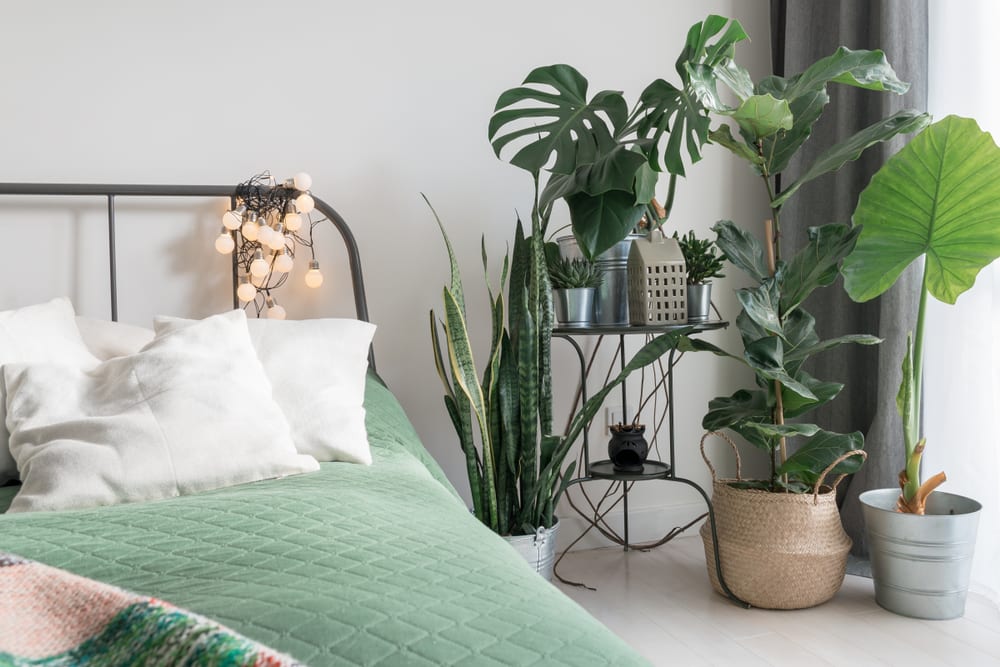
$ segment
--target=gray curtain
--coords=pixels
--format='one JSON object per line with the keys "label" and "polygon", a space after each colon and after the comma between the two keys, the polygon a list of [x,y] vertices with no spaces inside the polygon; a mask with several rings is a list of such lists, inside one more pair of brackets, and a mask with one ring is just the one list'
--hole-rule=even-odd
{"label": "gray curtain", "polygon": [[[866,435],[867,464],[846,485],[841,512],[857,556],[867,554],[858,495],[864,490],[897,486],[898,472],[903,468],[902,425],[894,405],[907,333],[914,325],[920,275],[911,268],[891,291],[876,301],[855,305],[838,284],[815,293],[806,306],[817,319],[817,331],[823,339],[847,333],[875,333],[886,340],[878,347],[845,346],[815,358],[811,372],[821,379],[841,381],[847,385],[838,399],[818,410],[813,421],[828,429],[841,432],[862,431]],[[810,137],[783,177],[786,183],[794,179],[802,164],[810,164],[822,150],[895,111],[906,108],[927,109],[927,0],[771,0],[772,50],[775,73],[791,77],[842,45],[855,49],[883,49],[899,78],[912,84],[904,96],[866,91],[834,84],[829,87],[831,101]],[[806,185],[782,210],[782,237],[786,248],[803,246],[807,227],[832,222],[848,222],[861,191],[884,161],[906,142],[903,138],[868,150],[861,159]]]}

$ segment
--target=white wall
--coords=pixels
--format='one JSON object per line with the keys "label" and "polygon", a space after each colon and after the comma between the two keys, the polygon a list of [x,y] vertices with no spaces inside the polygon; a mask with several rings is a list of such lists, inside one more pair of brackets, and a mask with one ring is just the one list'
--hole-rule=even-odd
{"label": "white wall", "polygon": [[[267,168],[280,177],[305,169],[314,176],[314,192],[334,205],[354,227],[364,261],[380,371],[399,397],[427,446],[463,491],[464,471],[429,352],[428,311],[439,306],[448,271],[443,244],[419,193],[426,192],[441,214],[462,259],[476,334],[485,334],[487,319],[478,259],[481,234],[492,256],[499,257],[512,236],[514,211],[529,212],[531,189],[527,174],[495,158],[486,137],[487,122],[499,92],[518,84],[532,67],[559,61],[575,65],[589,78],[593,90],[618,87],[632,100],[657,76],[677,80],[672,66],[689,26],[711,12],[738,17],[755,40],[739,52],[757,78],[768,70],[767,1],[568,0],[491,4],[454,0],[385,3],[302,1],[284,4],[257,1],[65,2],[10,3],[0,24],[0,61],[5,100],[0,127],[0,181],[234,183]],[[227,263],[211,249],[220,209],[216,202],[137,202],[121,204],[122,320],[143,323],[159,311],[198,316],[227,307]],[[83,313],[106,312],[102,202],[74,202],[70,212],[50,203],[2,204],[2,217],[23,222],[5,233],[10,273],[0,286],[2,304],[25,303],[63,292],[71,293]],[[680,185],[673,218],[679,228],[705,232],[720,217],[752,226],[767,216],[763,195],[749,170],[715,147]],[[715,358],[686,358],[678,373],[678,449],[682,473],[708,485],[696,450],[700,418],[710,397],[735,390],[734,370]],[[669,507],[687,508],[698,497],[678,485],[637,485],[632,506],[652,524],[636,528],[637,539],[675,521]],[[328,280],[318,295],[295,286],[282,297],[293,317],[351,313],[344,274]],[[568,393],[574,380],[570,355],[557,350],[557,386]],[[717,288],[719,306],[733,318],[732,280]],[[333,249],[324,251],[327,268],[338,262]],[[732,330],[712,339],[736,341]]]}

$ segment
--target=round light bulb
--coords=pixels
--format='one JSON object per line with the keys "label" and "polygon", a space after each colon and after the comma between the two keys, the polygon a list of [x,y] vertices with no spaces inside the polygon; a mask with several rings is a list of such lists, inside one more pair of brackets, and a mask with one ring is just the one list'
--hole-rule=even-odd
{"label": "round light bulb", "polygon": [[254,287],[260,288],[264,286],[267,277],[266,274],[260,276],[256,276],[251,274],[250,278],[250,282]]}
{"label": "round light bulb", "polygon": [[320,270],[318,261],[312,260],[310,263],[310,267],[305,276],[305,284],[309,287],[314,289],[320,287],[324,281],[324,277]]}
{"label": "round light bulb", "polygon": [[284,219],[283,218],[285,227],[289,232],[294,232],[301,228],[302,224],[302,217],[296,212],[293,211],[285,214]]}
{"label": "round light bulb", "polygon": [[235,247],[235,242],[231,235],[228,231],[223,231],[217,238],[215,242],[215,249],[221,254],[228,254],[232,253]]}
{"label": "round light bulb", "polygon": [[237,295],[241,302],[250,302],[256,297],[257,291],[256,287],[244,276],[237,289]]}
{"label": "round light bulb", "polygon": [[289,273],[292,269],[294,265],[294,262],[291,256],[285,253],[282,253],[275,258],[274,265],[274,270],[281,273]]}
{"label": "round light bulb", "polygon": [[280,231],[274,230],[269,237],[267,244],[272,250],[277,251],[284,249],[286,245],[285,241],[286,237]]}
{"label": "round light bulb", "polygon": [[254,221],[248,219],[243,225],[241,231],[244,238],[252,242],[257,241],[258,237],[259,225]]}
{"label": "round light bulb", "polygon": [[229,230],[236,230],[242,225],[242,214],[236,210],[231,210],[224,213],[222,219],[222,223],[225,228]]}
{"label": "round light bulb", "polygon": [[281,306],[271,297],[267,297],[266,301],[267,309],[267,318],[270,319],[284,320],[286,317],[286,310]]}
{"label": "round light bulb", "polygon": [[268,225],[259,225],[257,232],[257,241],[263,246],[269,246],[273,232],[273,231]]}
{"label": "round light bulb", "polygon": [[268,262],[263,257],[262,251],[259,249],[255,251],[255,258],[250,265],[250,275],[258,277],[262,277],[267,275],[270,269]]}
{"label": "round light bulb", "polygon": [[307,172],[298,172],[293,178],[293,184],[295,189],[301,191],[306,191],[310,189],[312,184],[312,178]]}
{"label": "round light bulb", "polygon": [[297,210],[301,213],[309,213],[314,210],[315,204],[314,199],[307,193],[304,192],[295,199],[295,203]]}

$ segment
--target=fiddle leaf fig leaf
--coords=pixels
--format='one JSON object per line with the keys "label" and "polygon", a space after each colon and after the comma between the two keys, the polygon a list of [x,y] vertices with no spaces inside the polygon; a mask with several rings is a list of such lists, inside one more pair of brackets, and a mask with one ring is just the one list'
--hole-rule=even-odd
{"label": "fiddle leaf fig leaf", "polygon": [[771,407],[767,403],[766,394],[760,390],[749,391],[745,390],[740,390],[729,397],[718,397],[709,402],[709,411],[703,418],[702,426],[707,430],[717,430],[747,421],[760,422],[771,421]]}
{"label": "fiddle leaf fig leaf", "polygon": [[803,371],[799,371],[796,375],[796,379],[808,388],[815,395],[815,399],[805,398],[791,391],[783,389],[782,393],[784,414],[786,418],[794,418],[802,415],[821,405],[833,400],[842,390],[844,386],[842,383],[821,381],[809,375]]}
{"label": "fiddle leaf fig leaf", "polygon": [[793,123],[793,117],[787,101],[782,99],[777,99],[769,94],[751,96],[742,102],[736,110],[726,113],[735,120],[745,135],[750,135],[753,143],[765,137],[773,135],[782,130],[791,130]]}
{"label": "fiddle leaf fig leaf", "polygon": [[771,380],[779,380],[783,386],[802,397],[815,400],[816,396],[808,387],[791,376],[784,367],[782,342],[778,336],[771,336],[754,342],[746,346],[744,355],[749,365],[758,375]]}
{"label": "fiddle leaf fig leaf", "polygon": [[826,339],[808,347],[804,346],[788,352],[785,357],[786,363],[801,361],[817,353],[825,351],[839,346],[845,344],[876,345],[881,343],[882,339],[872,335],[862,334],[850,334],[830,339]]}
{"label": "fiddle leaf fig leaf", "polygon": [[780,302],[781,312],[786,314],[796,309],[816,288],[832,284],[839,274],[841,260],[849,254],[854,247],[860,230],[841,224],[829,224],[818,227],[810,227],[807,232],[809,241],[787,264],[783,272],[782,291]]}
{"label": "fiddle leaf fig leaf", "polygon": [[761,328],[768,332],[779,335],[783,335],[782,325],[779,318],[778,307],[779,295],[775,279],[768,279],[758,286],[750,288],[744,288],[736,291],[737,298],[743,308],[743,312],[755,323]]}
{"label": "fiddle leaf fig leaf", "polygon": [[[549,163],[551,156],[556,155],[551,171],[568,175],[581,165],[590,163],[617,145],[615,136],[627,121],[628,109],[622,93],[615,91],[601,91],[588,101],[587,96],[588,82],[576,69],[564,63],[538,68],[529,73],[522,86],[505,91],[498,99],[494,114],[490,120],[488,134],[498,158],[507,145],[524,137],[536,137],[525,144],[510,159],[510,163],[535,174]],[[578,137],[589,137],[589,141],[579,141]]]}
{"label": "fiddle leaf fig leaf", "polygon": [[857,160],[866,149],[876,144],[886,141],[899,134],[907,134],[919,131],[929,124],[931,118],[928,114],[910,110],[904,110],[873,124],[823,152],[816,160],[797,180],[792,183],[777,197],[771,203],[773,207],[779,207],[786,201],[804,184],[824,174],[839,170],[846,162]]}
{"label": "fiddle leaf fig leaf", "polygon": [[853,220],[862,230],[855,249],[844,262],[845,287],[853,300],[866,302],[887,290],[913,261],[925,254],[925,286],[934,297],[946,303],[954,303],[960,294],[972,287],[979,271],[1000,255],[1000,150],[989,134],[981,130],[974,120],[950,116],[930,126],[887,162],[875,175],[860,196]]}
{"label": "fiddle leaf fig leaf", "polygon": [[[782,464],[776,472],[780,475],[794,475],[803,482],[812,486],[816,484],[822,471],[843,455],[851,451],[861,449],[864,443],[863,435],[859,432],[844,434],[820,430]],[[829,474],[834,476],[853,473],[859,470],[865,460],[860,456],[852,456],[839,463]],[[832,483],[836,477],[823,481]]]}
{"label": "fiddle leaf fig leaf", "polygon": [[733,136],[728,125],[722,125],[709,133],[709,137],[712,142],[720,145],[727,149],[734,154],[750,163],[755,172],[760,174],[765,159],[744,142],[737,139]]}
{"label": "fiddle leaf fig leaf", "polygon": [[804,436],[811,436],[815,434],[819,431],[819,427],[813,424],[778,424],[754,422],[746,422],[742,427],[754,430],[765,436],[774,438]]}
{"label": "fiddle leaf fig leaf", "polygon": [[716,244],[729,261],[746,273],[757,282],[761,282],[770,277],[766,261],[763,247],[756,237],[739,227],[729,220],[723,220],[716,223],[711,229],[717,234]]}

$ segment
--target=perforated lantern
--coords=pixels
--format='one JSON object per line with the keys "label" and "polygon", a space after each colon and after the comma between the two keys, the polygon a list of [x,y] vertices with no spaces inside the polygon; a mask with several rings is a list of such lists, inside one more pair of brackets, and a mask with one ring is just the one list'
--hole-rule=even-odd
{"label": "perforated lantern", "polygon": [[634,325],[658,325],[683,324],[687,322],[686,285],[686,266],[682,252],[676,239],[666,237],[657,229],[647,238],[633,240],[628,259],[628,288],[630,323]]}

